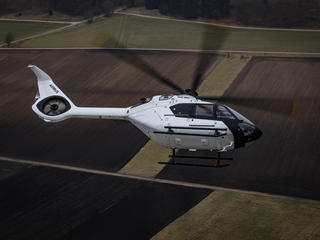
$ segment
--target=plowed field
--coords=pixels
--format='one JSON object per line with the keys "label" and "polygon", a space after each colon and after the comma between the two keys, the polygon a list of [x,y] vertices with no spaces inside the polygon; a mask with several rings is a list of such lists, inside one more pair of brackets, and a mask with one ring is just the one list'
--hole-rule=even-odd
{"label": "plowed field", "polygon": [[309,59],[271,58],[257,57],[252,59],[235,80],[224,95],[233,98],[240,98],[237,104],[229,105],[257,124],[264,133],[261,139],[245,148],[235,151],[233,155],[234,159],[230,167],[220,169],[185,167],[166,167],[157,177],[211,184],[226,187],[236,188],[311,198],[320,200],[320,174],[320,165],[319,161],[320,151],[320,97],[320,86],[319,82],[320,70],[320,59]]}

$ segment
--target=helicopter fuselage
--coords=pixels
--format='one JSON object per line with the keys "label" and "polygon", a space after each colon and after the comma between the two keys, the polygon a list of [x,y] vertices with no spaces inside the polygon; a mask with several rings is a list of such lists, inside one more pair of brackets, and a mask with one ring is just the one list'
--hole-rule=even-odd
{"label": "helicopter fuselage", "polygon": [[193,149],[217,151],[222,152],[232,150],[235,148],[244,146],[246,142],[254,139],[246,139],[239,125],[247,121],[247,125],[254,126],[254,124],[233,110],[225,106],[199,100],[189,95],[163,95],[161,96],[155,96],[148,102],[128,108],[127,111],[127,119],[152,140],[165,147],[175,149]]}

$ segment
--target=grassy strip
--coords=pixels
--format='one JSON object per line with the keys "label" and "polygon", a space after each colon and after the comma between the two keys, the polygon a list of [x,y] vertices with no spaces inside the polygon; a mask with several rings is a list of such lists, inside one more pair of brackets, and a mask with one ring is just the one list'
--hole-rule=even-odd
{"label": "grassy strip", "polygon": [[232,56],[226,57],[223,59],[221,63],[217,65],[214,69],[206,78],[202,83],[198,89],[198,93],[203,96],[222,96],[229,87],[233,81],[247,64],[250,61],[251,57],[241,57],[241,55],[233,54]]}
{"label": "grassy strip", "polygon": [[216,191],[209,196],[192,209],[169,225],[151,239],[153,240],[170,239],[204,239],[217,239],[221,240],[242,239],[252,239],[257,240],[262,239],[266,239],[270,240],[275,239],[320,239],[320,205],[312,203],[305,203],[288,200],[277,199],[269,197],[256,196],[252,195],[221,191]]}
{"label": "grassy strip", "polygon": [[146,177],[154,177],[166,166],[162,164],[158,164],[159,161],[168,161],[169,159],[168,155],[171,153],[170,149],[165,148],[150,140],[135,156],[135,157],[128,162],[119,172],[125,174]]}
{"label": "grassy strip", "polygon": [[14,40],[16,40],[31,36],[37,34],[54,29],[65,26],[65,24],[59,24],[35,22],[23,22],[9,21],[5,21],[1,20],[0,23],[0,43],[4,43],[5,41],[6,34],[9,32],[13,33],[14,37]]}
{"label": "grassy strip", "polygon": [[[125,16],[117,15],[110,18],[67,31],[54,34],[31,40],[22,44],[21,47],[122,47],[117,43],[119,42],[129,47],[144,48],[175,49],[198,49],[215,50],[220,49],[233,50],[295,52],[320,52],[320,32],[279,31],[259,30],[233,29],[186,22],[177,22],[168,20],[152,19],[134,16]],[[113,36],[114,41],[109,40],[109,35]]]}

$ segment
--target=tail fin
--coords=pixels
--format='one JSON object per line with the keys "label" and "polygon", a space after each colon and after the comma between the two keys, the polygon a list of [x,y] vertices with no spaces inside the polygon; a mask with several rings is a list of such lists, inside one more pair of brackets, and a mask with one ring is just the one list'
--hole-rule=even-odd
{"label": "tail fin", "polygon": [[38,93],[36,97],[36,98],[40,98],[43,99],[50,96],[60,96],[65,98],[69,100],[69,102],[72,102],[68,98],[58,87],[52,80],[50,76],[46,73],[36,66],[32,65],[27,66],[33,71],[37,78],[38,86]]}
{"label": "tail fin", "polygon": [[59,88],[52,80],[49,75],[36,66],[32,65],[27,66],[33,71],[37,78],[38,90],[36,97],[35,96],[36,101],[32,108],[35,113],[46,121],[52,121],[54,122],[61,121],[67,118],[69,114],[67,114],[71,109],[75,107],[75,106],[72,102]]}
{"label": "tail fin", "polygon": [[52,80],[48,74],[47,74],[39,68],[33,65],[27,66],[33,71],[37,78],[38,88],[38,92],[35,98],[36,100],[32,107],[33,111],[41,118],[48,122],[57,122],[62,121],[68,118],[74,117],[81,118],[93,118],[116,119],[126,119],[128,114],[126,108],[91,108],[79,107],[75,106],[72,102],[59,88]]}

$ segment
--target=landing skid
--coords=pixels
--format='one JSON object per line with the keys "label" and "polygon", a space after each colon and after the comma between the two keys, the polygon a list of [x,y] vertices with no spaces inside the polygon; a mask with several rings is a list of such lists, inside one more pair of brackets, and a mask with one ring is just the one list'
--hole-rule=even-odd
{"label": "landing skid", "polygon": [[[225,164],[221,164],[221,160],[225,160],[230,161],[234,159],[232,158],[221,157],[221,152],[218,152],[218,156],[215,157],[215,156],[210,157],[206,156],[192,156],[180,155],[176,155],[176,153],[175,149],[172,149],[172,155],[169,155],[171,161],[167,162],[158,162],[159,164],[172,165],[192,166],[201,167],[206,167],[221,168],[226,167],[230,165],[229,163]],[[177,162],[176,159],[179,158],[198,159],[205,159],[212,160],[216,160],[215,163],[211,164],[191,163],[181,162]]]}

